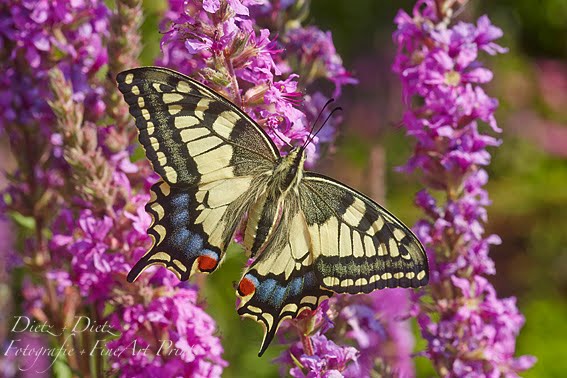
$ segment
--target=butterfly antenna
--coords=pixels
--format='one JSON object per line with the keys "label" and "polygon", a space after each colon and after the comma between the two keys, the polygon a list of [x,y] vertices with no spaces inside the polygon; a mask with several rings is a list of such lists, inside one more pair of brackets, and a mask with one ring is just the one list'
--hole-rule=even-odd
{"label": "butterfly antenna", "polygon": [[319,129],[313,134],[311,136],[302,148],[305,148],[308,144],[312,142],[313,140],[317,135],[323,128],[327,122],[336,112],[344,110],[340,107],[335,107],[326,118]]}
{"label": "butterfly antenna", "polygon": [[[329,104],[333,102],[335,100],[332,98],[330,98],[325,104],[320,111],[312,125],[309,135],[313,135],[313,132],[317,123],[325,109],[329,106]],[[305,142],[301,148],[302,149],[306,149],[304,148],[308,145],[309,141],[310,138],[308,137]]]}
{"label": "butterfly antenna", "polygon": [[286,141],[280,136],[278,131],[273,126],[269,126],[269,127],[272,131],[274,135],[286,145],[291,148],[293,148],[293,147],[290,143]]}

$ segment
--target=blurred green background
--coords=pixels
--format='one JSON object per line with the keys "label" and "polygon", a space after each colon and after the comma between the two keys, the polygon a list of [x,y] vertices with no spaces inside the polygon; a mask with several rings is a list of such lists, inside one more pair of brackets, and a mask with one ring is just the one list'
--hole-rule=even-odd
{"label": "blurred green background", "polygon": [[[567,371],[567,265],[567,0],[485,0],[469,2],[459,19],[471,21],[486,13],[505,34],[499,42],[510,49],[509,54],[493,57],[484,54],[480,59],[495,72],[494,80],[486,89],[488,94],[499,99],[500,105],[497,115],[504,143],[499,149],[492,149],[493,162],[489,168],[490,180],[488,188],[493,204],[488,210],[487,234],[496,233],[502,237],[504,244],[492,248],[491,255],[496,262],[497,274],[490,278],[501,297],[514,296],[527,320],[517,342],[517,354],[537,355],[538,363],[525,377],[565,377]],[[393,19],[399,7],[410,11],[414,1],[338,0],[313,0],[308,22],[332,32],[337,50],[343,58],[346,67],[360,79],[360,85],[345,89],[342,102],[345,117],[335,151],[322,159],[317,170],[330,174],[382,201],[408,224],[413,224],[420,215],[412,204],[414,194],[420,187],[418,176],[408,177],[394,171],[394,167],[403,164],[411,153],[411,143],[399,126],[402,112],[399,80],[389,71],[395,53],[391,35],[394,29]],[[282,350],[276,344],[260,359],[256,356],[261,340],[261,327],[251,320],[240,320],[235,311],[234,282],[239,279],[244,262],[244,256],[235,250],[229,252],[227,261],[219,271],[204,280],[206,309],[217,320],[225,349],[224,357],[231,363],[224,373],[225,377],[262,376],[277,376],[277,366],[270,361]],[[147,1],[145,7],[143,64],[151,64],[159,52],[160,35],[157,26],[166,1]],[[433,376],[433,371],[427,359],[417,358],[417,377]],[[418,349],[425,346],[417,333]]]}

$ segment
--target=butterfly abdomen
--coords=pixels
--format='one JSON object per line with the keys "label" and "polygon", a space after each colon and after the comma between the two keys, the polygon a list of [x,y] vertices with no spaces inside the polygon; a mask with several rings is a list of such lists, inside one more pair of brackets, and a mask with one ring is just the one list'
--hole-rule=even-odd
{"label": "butterfly abdomen", "polygon": [[249,251],[252,257],[261,252],[270,239],[273,232],[281,219],[283,204],[283,199],[281,196],[275,198],[266,192],[260,198],[252,207],[249,213],[246,228],[244,244],[246,249]]}

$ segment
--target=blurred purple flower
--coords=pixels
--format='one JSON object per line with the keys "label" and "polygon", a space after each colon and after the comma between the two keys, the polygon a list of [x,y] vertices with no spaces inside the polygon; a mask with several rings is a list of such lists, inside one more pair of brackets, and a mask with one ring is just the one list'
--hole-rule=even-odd
{"label": "blurred purple flower", "polygon": [[345,336],[356,341],[360,355],[358,359],[358,364],[350,366],[348,370],[353,377],[370,376],[377,368],[381,374],[392,374],[409,378],[415,375],[412,357],[414,338],[407,318],[410,312],[409,291],[404,289],[390,289],[374,292],[366,298],[345,307],[340,312],[339,317],[344,319],[349,326]]}
{"label": "blurred purple flower", "polygon": [[[3,48],[0,53],[0,69],[3,73],[0,83],[0,98],[6,112],[0,120],[0,130],[4,129],[8,123],[27,124],[37,122],[43,129],[55,119],[46,100],[51,97],[47,82],[47,74],[50,68],[57,66],[73,84],[75,101],[85,101],[86,109],[94,110],[93,116],[100,116],[104,110],[101,91],[91,86],[88,82],[107,61],[106,50],[103,46],[103,39],[107,33],[107,9],[102,1],[95,0],[73,1],[15,1],[9,0],[0,5],[0,44]],[[79,16],[82,22],[75,22]]]}
{"label": "blurred purple flower", "polygon": [[[500,238],[495,235],[484,237],[484,224],[487,220],[486,208],[490,203],[485,187],[489,176],[481,167],[490,164],[490,155],[486,147],[499,145],[500,141],[479,131],[478,121],[486,122],[493,131],[499,132],[494,116],[498,100],[488,97],[480,85],[491,80],[493,74],[479,64],[478,50],[493,54],[507,52],[493,41],[502,36],[502,31],[491,24],[487,16],[481,17],[476,25],[462,22],[449,26],[437,18],[444,10],[442,1],[422,0],[414,8],[412,16],[400,10],[395,20],[398,29],[393,35],[399,50],[392,68],[401,78],[404,99],[407,109],[403,117],[408,134],[417,141],[413,156],[402,170],[410,171],[420,168],[427,188],[416,195],[416,205],[423,210],[427,218],[419,221],[415,227],[416,233],[428,248],[431,261],[431,289],[436,315],[427,310],[431,305],[423,307],[418,319],[423,335],[428,341],[427,355],[431,358],[439,374],[461,376],[514,376],[533,365],[535,358],[530,356],[514,358],[515,339],[525,320],[515,307],[515,298],[498,299],[493,287],[482,275],[495,273],[494,264],[488,256],[489,244],[500,244]],[[434,190],[444,191],[447,199],[443,204],[430,194]]]}
{"label": "blurred purple flower", "polygon": [[125,252],[127,248],[122,251],[118,249],[121,235],[114,234],[117,228],[114,220],[107,216],[96,216],[89,210],[84,210],[79,214],[78,218],[64,228],[64,233],[55,233],[50,246],[58,261],[70,261],[70,275],[63,271],[52,271],[49,277],[56,278],[60,292],[69,285],[69,279],[77,286],[85,300],[92,303],[97,301],[106,300],[112,296],[112,289],[115,284],[114,274],[127,271],[130,267],[127,263]]}
{"label": "blurred purple flower", "polygon": [[332,96],[336,98],[340,96],[342,86],[348,84],[355,84],[359,82],[349,74],[343,66],[341,57],[337,54],[330,32],[324,32],[313,26],[305,27],[292,28],[286,33],[284,38],[286,49],[286,58],[293,57],[299,61],[298,67],[301,75],[312,75],[312,78],[304,78],[304,80],[312,80],[319,77],[324,77],[331,81],[335,84],[335,89]]}

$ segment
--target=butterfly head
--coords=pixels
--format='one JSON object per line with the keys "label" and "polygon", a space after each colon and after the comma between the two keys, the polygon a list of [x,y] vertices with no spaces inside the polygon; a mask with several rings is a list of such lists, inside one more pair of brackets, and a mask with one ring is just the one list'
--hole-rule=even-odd
{"label": "butterfly head", "polygon": [[282,158],[276,168],[274,174],[274,182],[277,183],[276,187],[282,194],[297,187],[303,175],[303,169],[306,158],[305,148],[301,147],[294,147],[289,153],[289,154]]}

